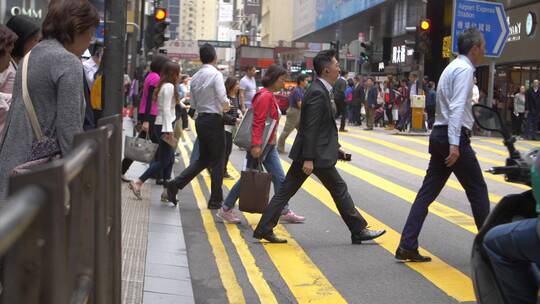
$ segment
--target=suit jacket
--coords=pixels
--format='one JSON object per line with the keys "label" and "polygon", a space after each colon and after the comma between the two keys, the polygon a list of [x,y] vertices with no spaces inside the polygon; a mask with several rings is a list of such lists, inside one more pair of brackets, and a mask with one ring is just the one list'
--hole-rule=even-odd
{"label": "suit jacket", "polygon": [[373,107],[377,106],[378,102],[377,101],[378,97],[378,93],[377,86],[376,88],[375,86],[368,90],[367,102],[368,106]]}
{"label": "suit jacket", "polygon": [[538,115],[540,111],[540,89],[535,93],[532,87],[527,90],[526,95],[526,110],[533,114]]}
{"label": "suit jacket", "polygon": [[352,104],[358,106],[362,105],[365,101],[365,94],[363,86],[359,85],[358,85],[354,88],[353,93],[353,97]]}
{"label": "suit jacket", "polygon": [[329,168],[335,166],[338,156],[340,146],[338,140],[338,130],[332,112],[332,107],[330,99],[330,95],[320,80],[315,80],[305,94],[301,110],[301,116],[299,130],[289,156],[292,160],[302,162],[306,160],[314,160],[314,168]]}
{"label": "suit jacket", "polygon": [[345,91],[347,87],[347,81],[345,80],[341,77],[339,77],[333,87],[334,99],[336,103],[345,102]]}

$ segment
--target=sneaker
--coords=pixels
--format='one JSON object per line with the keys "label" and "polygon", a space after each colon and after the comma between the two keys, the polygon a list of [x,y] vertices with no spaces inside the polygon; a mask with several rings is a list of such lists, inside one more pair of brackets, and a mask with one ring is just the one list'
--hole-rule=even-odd
{"label": "sneaker", "polygon": [[224,208],[220,208],[216,215],[216,216],[224,222],[227,223],[236,224],[240,223],[240,219],[235,216],[232,209],[225,211]]}
{"label": "sneaker", "polygon": [[289,210],[286,214],[282,214],[280,218],[281,220],[286,221],[290,223],[301,223],[305,221],[305,217],[297,215],[291,210]]}

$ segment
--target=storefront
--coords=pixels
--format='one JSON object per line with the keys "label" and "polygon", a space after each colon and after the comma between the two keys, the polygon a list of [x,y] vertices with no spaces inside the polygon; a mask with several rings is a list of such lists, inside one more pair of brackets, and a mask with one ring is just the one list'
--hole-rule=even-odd
{"label": "storefront", "polygon": [[383,52],[388,55],[384,56],[387,62],[384,65],[384,73],[390,75],[395,75],[397,79],[407,78],[410,72],[415,71],[414,46],[410,46],[410,41],[414,41],[414,36],[410,35],[402,35],[391,39],[391,43],[384,46],[388,48]]}
{"label": "storefront", "polygon": [[[506,45],[500,58],[496,59],[496,70],[495,79],[494,98],[498,108],[507,121],[510,122],[512,118],[513,104],[513,95],[519,91],[520,86],[524,85],[529,88],[534,79],[540,79],[540,35],[537,22],[540,15],[540,2],[506,11],[510,29],[510,33]],[[487,67],[484,66],[478,70],[478,73],[484,88],[487,87]]]}

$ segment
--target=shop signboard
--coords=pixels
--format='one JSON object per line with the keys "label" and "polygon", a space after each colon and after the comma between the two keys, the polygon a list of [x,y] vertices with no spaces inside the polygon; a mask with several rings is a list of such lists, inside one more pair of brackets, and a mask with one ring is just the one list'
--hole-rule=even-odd
{"label": "shop signboard", "polygon": [[454,3],[454,10],[452,28],[452,34],[453,40],[452,47],[452,51],[457,54],[458,52],[458,35],[469,28],[473,27],[479,29],[484,35],[486,43],[486,57],[500,57],[506,43],[507,38],[510,32],[503,4],[498,3],[474,0],[456,0]]}
{"label": "shop signboard", "polygon": [[41,23],[46,16],[47,12],[48,5],[50,1],[48,0],[0,0],[0,23],[5,24],[11,17],[19,15],[23,15],[33,19],[38,23]]}

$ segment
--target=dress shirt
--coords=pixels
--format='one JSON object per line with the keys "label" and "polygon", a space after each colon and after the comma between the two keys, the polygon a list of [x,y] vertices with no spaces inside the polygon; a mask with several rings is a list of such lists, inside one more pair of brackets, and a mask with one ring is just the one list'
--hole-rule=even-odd
{"label": "dress shirt", "polygon": [[162,85],[162,86],[158,94],[158,114],[156,117],[155,125],[162,125],[162,132],[164,133],[173,132],[174,128],[173,123],[175,119],[175,108],[176,102],[172,99],[174,99],[174,92],[175,88],[172,83],[166,83]]}
{"label": "dress shirt", "polygon": [[223,75],[212,65],[208,64],[204,64],[198,72],[193,76],[190,87],[191,97],[191,103],[198,113],[212,113],[222,115],[223,113],[223,106],[229,103],[223,79]]}
{"label": "dress shirt", "polygon": [[460,55],[446,67],[440,78],[437,93],[437,101],[435,126],[440,125],[448,125],[448,140],[451,145],[459,145],[462,126],[472,131],[474,121],[472,113],[472,105],[470,101],[472,97],[473,81],[475,68],[469,59],[465,55]]}
{"label": "dress shirt", "polygon": [[95,79],[94,78],[95,73],[99,70],[99,66],[94,60],[92,56],[91,58],[83,62],[83,67],[84,71],[89,87],[92,88]]}
{"label": "dress shirt", "polygon": [[323,83],[324,86],[332,96],[333,93],[333,87],[329,82],[324,79],[325,78],[319,77],[321,78],[317,78]]}

